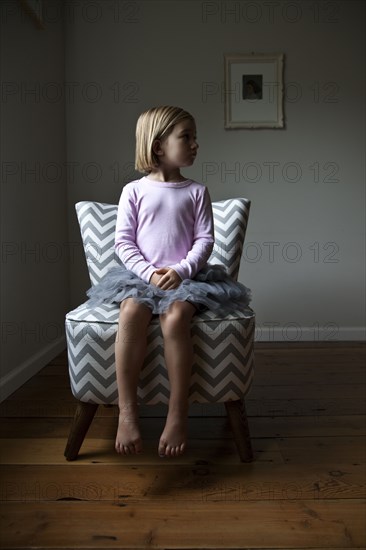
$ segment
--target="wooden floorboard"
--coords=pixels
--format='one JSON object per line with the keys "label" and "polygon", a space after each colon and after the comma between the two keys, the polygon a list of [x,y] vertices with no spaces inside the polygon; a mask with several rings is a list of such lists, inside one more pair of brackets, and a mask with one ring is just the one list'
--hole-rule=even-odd
{"label": "wooden floorboard", "polygon": [[145,500],[204,501],[211,501],[295,500],[352,499],[363,498],[365,494],[364,466],[360,464],[348,465],[333,464],[317,465],[309,465],[304,470],[303,465],[272,464],[270,469],[264,462],[255,462],[245,467],[231,463],[230,468],[218,463],[200,462],[190,464],[176,464],[171,461],[160,464],[127,464],[115,463],[90,465],[83,462],[74,467],[64,463],[50,465],[46,468],[42,464],[6,465],[2,466],[2,473],[7,482],[1,486],[0,497],[2,501],[15,501],[24,502],[74,500],[85,501],[124,500],[129,502]]}
{"label": "wooden floorboard", "polygon": [[[361,415],[351,415],[349,416],[314,416],[294,417],[290,416],[258,417],[249,417],[250,430],[256,438],[275,437],[346,436],[366,436],[366,417]],[[33,438],[37,437],[58,438],[64,438],[68,436],[71,420],[58,417],[29,417],[0,418],[0,438]],[[208,418],[192,417],[189,420],[189,432],[191,438],[212,439],[224,438],[228,439],[232,437],[225,417],[212,417]],[[113,439],[117,428],[117,414],[113,417],[95,417],[87,435],[91,438]],[[164,418],[141,418],[140,426],[144,439],[157,438],[160,434],[164,422]]]}
{"label": "wooden floorboard", "polygon": [[[1,514],[3,539],[7,547],[32,545],[50,548],[68,544],[73,532],[73,546],[82,548],[86,545],[98,548],[101,543],[111,548],[199,548],[222,547],[242,548],[269,547],[304,547],[304,540],[308,548],[317,548],[320,542],[328,548],[341,547],[362,547],[365,539],[365,524],[359,500],[335,501],[282,500],[242,501],[198,502],[171,500],[165,501],[137,503],[111,502],[48,502],[46,506],[42,503],[8,503],[5,512]],[[217,521],[219,508],[222,521]]]}
{"label": "wooden floorboard", "polygon": [[160,459],[157,454],[157,443],[164,424],[164,407],[141,408],[141,430],[144,442],[144,453],[136,457],[120,457],[113,451],[118,410],[114,407],[100,407],[76,462],[67,462],[63,454],[76,402],[70,393],[66,352],[57,356],[37,375],[0,405],[0,548],[24,550],[34,548],[58,550],[124,548],[184,549],[333,550],[366,548],[365,517],[366,476],[365,445],[365,346],[357,343],[256,343],[256,373],[252,389],[246,400],[254,452],[254,463],[240,464],[222,405],[195,405],[190,408],[188,448],[186,454],[176,459]]}

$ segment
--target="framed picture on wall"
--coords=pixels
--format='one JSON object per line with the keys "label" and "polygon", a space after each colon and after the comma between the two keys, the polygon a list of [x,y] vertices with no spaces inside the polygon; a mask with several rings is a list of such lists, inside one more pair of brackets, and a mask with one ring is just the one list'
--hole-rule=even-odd
{"label": "framed picture on wall", "polygon": [[37,28],[44,29],[43,12],[43,0],[19,0],[20,3],[23,9],[32,19]]}
{"label": "framed picture on wall", "polygon": [[242,128],[284,128],[283,99],[283,76],[284,54],[253,54],[225,54],[225,87],[224,91],[225,103],[225,128],[229,129]]}

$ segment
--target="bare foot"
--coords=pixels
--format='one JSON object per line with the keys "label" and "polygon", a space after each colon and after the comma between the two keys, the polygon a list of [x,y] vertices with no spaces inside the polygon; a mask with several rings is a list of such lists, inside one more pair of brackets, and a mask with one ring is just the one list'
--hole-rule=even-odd
{"label": "bare foot", "polygon": [[183,454],[186,448],[187,432],[187,414],[168,413],[166,424],[159,442],[158,453],[160,457],[175,457]]}
{"label": "bare foot", "polygon": [[142,442],[138,424],[138,407],[137,403],[128,403],[120,407],[118,429],[115,444],[116,453],[127,455],[132,454],[139,454],[142,450]]}

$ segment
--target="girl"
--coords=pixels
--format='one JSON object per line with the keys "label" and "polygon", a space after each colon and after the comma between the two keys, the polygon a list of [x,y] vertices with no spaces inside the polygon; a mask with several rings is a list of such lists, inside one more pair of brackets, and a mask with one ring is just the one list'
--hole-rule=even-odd
{"label": "girl", "polygon": [[157,448],[161,457],[178,456],[184,452],[186,445],[189,388],[193,354],[190,332],[191,320],[196,311],[208,308],[221,312],[246,307],[250,299],[250,291],[245,286],[233,281],[220,266],[205,266],[213,248],[214,238],[212,208],[209,194],[205,186],[182,176],[180,168],[193,165],[198,149],[195,122],[192,116],[181,108],[164,106],[150,109],[140,115],[136,129],[136,169],[148,175],[124,186],[119,203],[116,226],[115,251],[124,265],[111,269],[100,283],[88,291],[90,306],[103,302],[120,302],[119,322],[115,346],[116,372],[118,390],[119,420],[115,446],[117,452],[123,454],[141,453],[142,444],[138,423],[137,389],[140,370],[145,357],[148,326],[153,315],[159,314],[164,344],[164,355],[170,383],[170,395],[167,420]]}

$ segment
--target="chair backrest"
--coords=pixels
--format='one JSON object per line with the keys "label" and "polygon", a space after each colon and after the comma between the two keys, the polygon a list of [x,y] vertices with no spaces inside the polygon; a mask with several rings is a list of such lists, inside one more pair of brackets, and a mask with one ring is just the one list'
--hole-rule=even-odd
{"label": "chair backrest", "polygon": [[[117,215],[117,205],[88,201],[82,201],[75,205],[78,219],[91,282],[93,286],[98,283],[110,268],[121,263],[115,252],[114,247],[115,228]],[[215,231],[215,245],[208,262],[212,264],[219,264],[225,266],[229,274],[236,279],[238,275],[250,208],[250,200],[242,198],[234,198],[220,201],[213,202],[214,227]]]}

